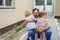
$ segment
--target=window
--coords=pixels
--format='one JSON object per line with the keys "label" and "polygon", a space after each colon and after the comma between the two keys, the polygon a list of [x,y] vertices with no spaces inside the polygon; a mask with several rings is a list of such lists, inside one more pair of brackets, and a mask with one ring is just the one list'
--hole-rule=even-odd
{"label": "window", "polygon": [[0,5],[4,5],[2,3],[4,2],[1,0],[0,1]]}
{"label": "window", "polygon": [[14,8],[14,0],[0,0],[0,8]]}
{"label": "window", "polygon": [[52,5],[52,0],[47,0],[47,5]]}
{"label": "window", "polygon": [[5,2],[6,6],[12,6],[11,2],[13,1],[11,0],[6,0]]}
{"label": "window", "polygon": [[35,3],[36,1],[36,5],[44,5],[44,0],[36,0]]}

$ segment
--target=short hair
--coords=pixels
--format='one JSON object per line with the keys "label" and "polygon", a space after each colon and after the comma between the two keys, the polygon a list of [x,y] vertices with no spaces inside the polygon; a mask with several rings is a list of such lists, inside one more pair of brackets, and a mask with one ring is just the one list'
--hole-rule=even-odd
{"label": "short hair", "polygon": [[39,13],[38,16],[41,17],[47,14],[45,13],[47,12],[43,11]]}
{"label": "short hair", "polygon": [[25,17],[29,16],[30,14],[31,16],[31,12],[28,10],[26,10],[25,13]]}
{"label": "short hair", "polygon": [[39,13],[39,9],[37,8],[35,8],[31,11],[34,12],[36,9]]}

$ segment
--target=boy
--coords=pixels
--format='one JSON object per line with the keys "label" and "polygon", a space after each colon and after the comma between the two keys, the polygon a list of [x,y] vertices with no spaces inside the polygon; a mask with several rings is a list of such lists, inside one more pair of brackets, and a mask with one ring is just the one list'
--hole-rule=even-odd
{"label": "boy", "polygon": [[[36,28],[35,25],[34,19],[33,22],[32,22],[28,22],[29,19],[31,21],[32,19],[32,17],[30,16],[32,16],[30,11],[28,10],[26,10],[25,13],[25,18],[26,16],[24,23],[23,21],[22,26],[25,25],[27,26],[25,27],[29,30],[27,31],[34,30]],[[27,40],[30,40],[29,37],[30,36],[28,31],[28,36]],[[32,40],[34,39],[35,40],[34,36],[33,38],[32,36],[31,39]]]}

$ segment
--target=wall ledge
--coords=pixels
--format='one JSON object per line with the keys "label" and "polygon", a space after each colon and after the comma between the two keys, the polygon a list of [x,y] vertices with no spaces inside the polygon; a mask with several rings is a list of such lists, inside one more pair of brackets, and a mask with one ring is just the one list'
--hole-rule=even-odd
{"label": "wall ledge", "polygon": [[0,35],[1,35],[7,32],[20,25],[21,25],[21,24],[24,20],[17,22],[12,24],[0,29]]}
{"label": "wall ledge", "polygon": [[60,18],[60,16],[55,16],[55,18]]}

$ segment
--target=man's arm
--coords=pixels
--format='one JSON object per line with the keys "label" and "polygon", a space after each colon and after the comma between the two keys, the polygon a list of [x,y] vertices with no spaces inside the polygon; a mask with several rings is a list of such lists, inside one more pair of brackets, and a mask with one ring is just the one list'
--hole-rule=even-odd
{"label": "man's arm", "polygon": [[46,24],[44,28],[41,30],[45,31],[49,29],[50,28],[51,28],[50,24]]}
{"label": "man's arm", "polygon": [[46,24],[45,27],[40,30],[40,32],[43,32],[49,29],[50,28],[52,27],[48,24]]}

